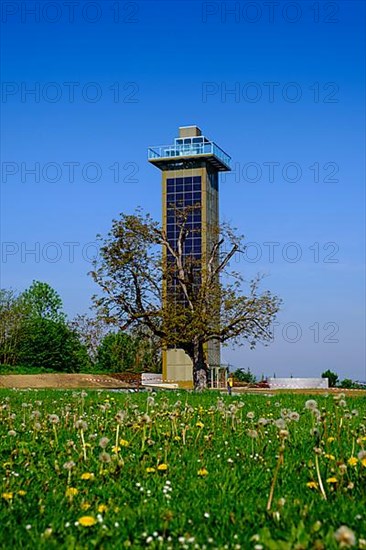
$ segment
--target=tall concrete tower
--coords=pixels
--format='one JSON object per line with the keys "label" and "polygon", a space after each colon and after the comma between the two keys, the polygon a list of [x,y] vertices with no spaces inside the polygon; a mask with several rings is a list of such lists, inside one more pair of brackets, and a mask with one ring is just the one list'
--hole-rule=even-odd
{"label": "tall concrete tower", "polygon": [[[179,229],[176,218],[177,209],[195,205],[187,223],[188,235],[184,243],[183,255],[193,257],[204,271],[207,256],[211,251],[216,230],[219,224],[219,172],[230,171],[230,157],[215,143],[204,136],[197,126],[179,127],[179,137],[175,138],[172,145],[152,147],[148,148],[148,161],[162,171],[163,227],[171,244],[176,246]],[[163,381],[175,381],[187,386],[192,385],[192,361],[183,349],[170,347],[167,342],[167,348],[163,350]],[[220,343],[212,342],[206,346],[206,355],[210,368],[217,368],[220,364]],[[167,300],[173,297],[168,294],[173,293],[175,289],[168,289]]]}

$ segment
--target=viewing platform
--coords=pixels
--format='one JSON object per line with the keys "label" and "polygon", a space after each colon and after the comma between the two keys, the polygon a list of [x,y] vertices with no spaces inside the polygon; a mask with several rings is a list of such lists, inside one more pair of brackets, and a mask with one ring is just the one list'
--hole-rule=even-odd
{"label": "viewing platform", "polygon": [[174,144],[170,145],[151,147],[148,148],[148,160],[162,170],[167,170],[171,168],[175,161],[184,163],[188,161],[197,162],[200,158],[204,161],[212,166],[216,171],[231,171],[231,157],[227,154],[215,143],[202,136],[196,137],[176,138]]}

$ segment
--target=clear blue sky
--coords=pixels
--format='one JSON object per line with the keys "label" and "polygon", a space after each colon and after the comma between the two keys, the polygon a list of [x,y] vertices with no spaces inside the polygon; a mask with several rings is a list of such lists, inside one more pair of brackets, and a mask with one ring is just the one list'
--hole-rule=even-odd
{"label": "clear blue sky", "polygon": [[[268,349],[224,348],[222,357],[236,367],[250,367],[257,375],[314,376],[329,368],[348,378],[365,379],[364,174],[365,2],[361,1],[236,2],[164,1],[111,2],[106,0],[65,6],[64,2],[2,2],[2,113],[2,241],[1,286],[24,290],[35,278],[50,283],[61,294],[68,316],[88,311],[95,288],[88,274],[97,232],[105,234],[119,212],[131,212],[138,204],[160,219],[161,203],[160,173],[146,161],[147,146],[171,143],[180,125],[196,124],[232,156],[235,173],[227,176],[220,186],[220,219],[232,222],[251,244],[235,265],[248,279],[258,271],[269,275],[262,284],[282,296],[284,303],[275,331],[275,341]],[[36,3],[40,13],[29,13]]]}

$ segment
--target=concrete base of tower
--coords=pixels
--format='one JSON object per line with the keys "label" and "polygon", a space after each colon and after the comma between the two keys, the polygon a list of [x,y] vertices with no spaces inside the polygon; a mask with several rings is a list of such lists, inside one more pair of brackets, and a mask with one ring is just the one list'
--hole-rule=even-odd
{"label": "concrete base of tower", "polygon": [[179,348],[175,348],[173,349],[168,349],[163,351],[163,382],[177,383],[181,387],[189,388],[193,387],[193,362],[183,349]]}

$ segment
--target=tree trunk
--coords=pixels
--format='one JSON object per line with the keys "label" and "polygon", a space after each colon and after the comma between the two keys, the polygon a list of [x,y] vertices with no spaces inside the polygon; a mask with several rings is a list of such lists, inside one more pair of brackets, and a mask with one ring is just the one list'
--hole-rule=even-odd
{"label": "tree trunk", "polygon": [[188,352],[192,360],[193,364],[193,375],[194,389],[197,391],[202,391],[207,389],[208,377],[208,366],[206,360],[202,342],[194,342],[190,348]]}

